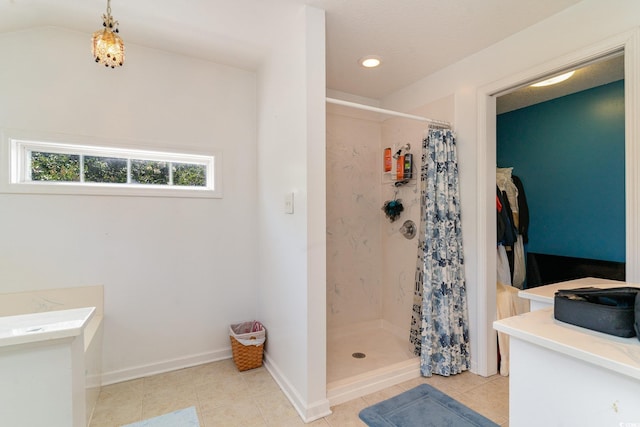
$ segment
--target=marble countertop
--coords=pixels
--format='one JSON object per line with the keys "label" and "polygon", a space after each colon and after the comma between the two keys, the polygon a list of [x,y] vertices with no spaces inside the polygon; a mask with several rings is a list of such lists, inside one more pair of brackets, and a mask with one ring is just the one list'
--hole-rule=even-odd
{"label": "marble countertop", "polygon": [[525,299],[551,304],[553,304],[554,295],[557,290],[564,289],[571,289],[584,287],[608,288],[629,286],[636,287],[640,287],[640,285],[627,282],[589,277],[588,278],[584,278],[566,281],[519,291],[518,296]]}
{"label": "marble countertop", "polygon": [[493,323],[496,330],[522,340],[619,373],[640,380],[640,342],[637,337],[629,338],[622,338],[593,331],[558,321],[554,319],[553,307],[543,309],[500,320]]}
{"label": "marble countertop", "polygon": [[88,307],[65,310],[43,312],[19,315],[0,317],[0,347],[6,347],[16,345],[77,336],[83,333],[84,328],[95,312],[95,307]]}

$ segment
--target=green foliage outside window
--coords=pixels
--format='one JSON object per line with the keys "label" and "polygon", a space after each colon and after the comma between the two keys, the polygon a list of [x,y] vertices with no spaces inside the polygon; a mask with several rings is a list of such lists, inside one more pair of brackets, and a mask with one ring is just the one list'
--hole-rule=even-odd
{"label": "green foliage outside window", "polygon": [[105,183],[127,183],[127,160],[120,158],[85,156],[84,159],[84,177],[86,182]]}
{"label": "green foliage outside window", "polygon": [[[84,169],[84,182],[97,183],[113,183],[126,184],[128,175],[127,158],[122,158],[39,152],[31,152],[31,180],[39,181],[80,182],[80,165],[82,161]],[[199,164],[179,163],[134,159],[131,163],[131,183],[142,184],[169,185],[171,181],[170,176],[170,170],[173,176],[173,185],[202,187],[206,187],[206,166]]]}
{"label": "green foliage outside window", "polygon": [[176,163],[172,163],[173,173],[173,181],[174,185],[185,186],[206,186],[206,167],[203,165]]}
{"label": "green foliage outside window", "polygon": [[167,185],[169,182],[169,168],[167,162],[158,161],[136,160],[131,160],[131,180],[133,183],[148,184]]}
{"label": "green foliage outside window", "polygon": [[52,181],[75,182],[80,181],[80,155],[75,155],[54,153],[38,152],[31,152],[31,179],[34,181]]}

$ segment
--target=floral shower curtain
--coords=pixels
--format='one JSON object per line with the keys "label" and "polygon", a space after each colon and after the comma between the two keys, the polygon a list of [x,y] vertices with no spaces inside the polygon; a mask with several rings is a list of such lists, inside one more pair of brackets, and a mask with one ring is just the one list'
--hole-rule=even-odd
{"label": "floral shower curtain", "polygon": [[454,134],[449,130],[430,129],[427,137],[423,142],[422,162],[420,175],[421,183],[421,216],[419,233],[417,266],[410,340],[415,354],[421,358],[421,374],[428,377],[434,373],[445,376],[457,374],[470,368],[467,296],[465,287],[460,214],[458,171],[456,150]]}

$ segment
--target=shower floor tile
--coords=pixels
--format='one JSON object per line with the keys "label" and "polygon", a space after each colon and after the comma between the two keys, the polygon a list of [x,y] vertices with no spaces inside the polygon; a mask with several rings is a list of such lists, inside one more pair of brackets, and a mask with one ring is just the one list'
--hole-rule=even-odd
{"label": "shower floor tile", "polygon": [[[380,327],[373,327],[365,329],[360,329],[351,333],[328,334],[327,341],[327,382],[331,383],[378,369],[387,367],[394,364],[409,361],[415,357],[410,350],[408,336],[404,339],[398,337],[391,332]],[[352,356],[355,352],[365,354],[365,358],[356,358]]]}

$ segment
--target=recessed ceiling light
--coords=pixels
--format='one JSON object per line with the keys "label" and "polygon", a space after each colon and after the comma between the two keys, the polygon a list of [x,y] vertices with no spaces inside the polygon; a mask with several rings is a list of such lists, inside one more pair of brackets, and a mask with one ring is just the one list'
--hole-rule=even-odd
{"label": "recessed ceiling light", "polygon": [[542,87],[551,85],[559,83],[568,79],[575,73],[575,71],[571,71],[566,73],[565,73],[546,80],[530,85],[533,87]]}
{"label": "recessed ceiling light", "polygon": [[381,63],[381,58],[377,56],[371,55],[370,55],[360,59],[359,64],[366,68],[373,68],[378,67]]}

